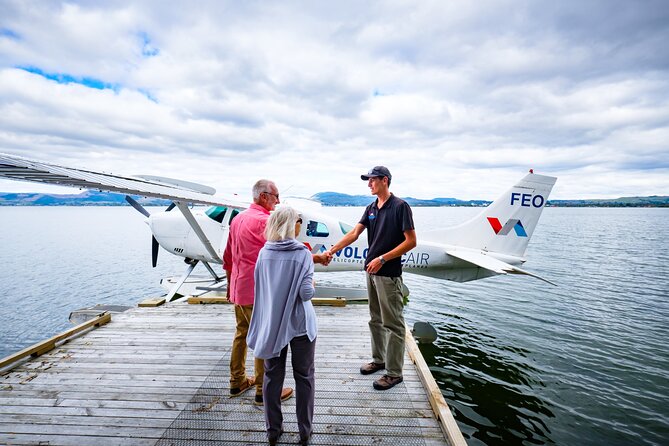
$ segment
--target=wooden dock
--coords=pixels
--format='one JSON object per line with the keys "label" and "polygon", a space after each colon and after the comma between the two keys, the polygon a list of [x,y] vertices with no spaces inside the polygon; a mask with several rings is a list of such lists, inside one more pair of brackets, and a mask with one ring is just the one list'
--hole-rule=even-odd
{"label": "wooden dock", "polygon": [[[114,316],[110,322],[75,338],[47,353],[11,368],[0,375],[0,444],[97,445],[168,445],[267,444],[262,408],[253,405],[253,390],[238,398],[229,399],[229,353],[234,331],[234,313],[231,305],[192,305],[181,303],[154,308],[136,308]],[[404,382],[389,391],[379,392],[372,389],[372,381],[380,375],[363,376],[358,373],[359,365],[370,360],[370,343],[367,325],[367,305],[349,305],[344,307],[316,307],[319,329],[316,363],[316,396],[313,445],[426,445],[465,444],[437,388],[426,388],[421,374],[426,368],[420,357],[415,366],[408,353],[417,351],[410,338],[405,360]],[[294,398],[284,402],[284,433],[281,444],[296,444],[298,440]],[[292,372],[288,361],[286,385],[293,387]],[[252,374],[252,357],[249,353],[246,370]]]}

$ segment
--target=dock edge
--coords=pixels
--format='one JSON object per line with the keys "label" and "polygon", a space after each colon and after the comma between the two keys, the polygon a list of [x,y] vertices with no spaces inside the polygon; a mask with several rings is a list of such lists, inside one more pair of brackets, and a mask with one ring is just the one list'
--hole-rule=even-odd
{"label": "dock edge", "polygon": [[[67,341],[74,337],[89,329],[101,326],[111,321],[111,313],[106,311],[94,318],[46,340],[39,342],[16,353],[0,359],[0,369],[4,373],[9,371],[17,365],[18,361],[28,356],[37,357],[55,348],[57,344]],[[5,370],[10,365],[12,366]]]}
{"label": "dock edge", "polygon": [[405,334],[405,343],[410,357],[416,366],[418,375],[426,390],[430,404],[437,418],[447,440],[451,446],[468,446],[444,398],[421,353],[408,325]]}

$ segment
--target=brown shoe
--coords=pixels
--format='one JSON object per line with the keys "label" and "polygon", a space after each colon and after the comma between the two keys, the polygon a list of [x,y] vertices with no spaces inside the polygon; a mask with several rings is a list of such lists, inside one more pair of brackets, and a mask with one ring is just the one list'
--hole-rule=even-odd
{"label": "brown shoe", "polygon": [[[291,388],[283,388],[281,394],[281,401],[284,401],[290,398],[293,394],[293,389]],[[256,394],[255,396],[254,405],[259,406],[263,406],[264,404],[264,399],[262,394]]]}
{"label": "brown shoe", "polygon": [[379,390],[387,390],[404,381],[402,376],[397,377],[393,377],[388,375],[384,375],[384,376],[375,381],[374,381],[373,385],[374,389]]}
{"label": "brown shoe", "polygon": [[253,378],[247,378],[247,380],[239,387],[231,388],[230,391],[230,396],[231,398],[240,396],[248,390],[255,385],[255,378],[251,377]]}
{"label": "brown shoe", "polygon": [[371,362],[361,366],[360,371],[361,374],[364,375],[372,374],[380,370],[386,369],[385,368],[385,363],[377,363]]}

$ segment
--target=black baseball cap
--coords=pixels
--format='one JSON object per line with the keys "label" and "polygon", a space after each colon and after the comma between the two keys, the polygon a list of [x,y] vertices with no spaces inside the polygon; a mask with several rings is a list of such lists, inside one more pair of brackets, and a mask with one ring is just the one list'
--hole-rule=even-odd
{"label": "black baseball cap", "polygon": [[384,166],[375,166],[366,174],[361,175],[361,179],[366,181],[373,177],[386,177],[390,180],[393,178],[388,168]]}

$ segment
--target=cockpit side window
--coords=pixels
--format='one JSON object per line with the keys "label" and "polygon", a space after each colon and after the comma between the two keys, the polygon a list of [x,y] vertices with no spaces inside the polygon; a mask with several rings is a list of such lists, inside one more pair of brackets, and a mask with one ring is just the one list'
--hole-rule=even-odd
{"label": "cockpit side window", "polygon": [[207,216],[220,223],[222,223],[226,212],[228,208],[224,206],[214,206],[212,207],[211,207],[205,212]]}
{"label": "cockpit side window", "polygon": [[317,237],[325,237],[329,236],[329,232],[328,228],[324,223],[311,220],[307,223],[306,236]]}
{"label": "cockpit side window", "polygon": [[348,224],[341,222],[339,222],[339,225],[341,230],[344,235],[346,234],[354,228]]}
{"label": "cockpit side window", "polygon": [[229,225],[235,217],[240,213],[240,211],[239,209],[235,209],[233,208],[230,214],[230,217],[228,223]]}

